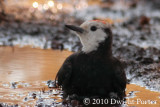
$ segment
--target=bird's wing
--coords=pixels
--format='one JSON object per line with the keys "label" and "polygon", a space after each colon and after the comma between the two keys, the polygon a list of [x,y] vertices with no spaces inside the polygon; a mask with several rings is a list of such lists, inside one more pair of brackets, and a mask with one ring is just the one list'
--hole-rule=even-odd
{"label": "bird's wing", "polygon": [[117,65],[114,70],[114,74],[113,85],[115,90],[113,91],[117,92],[118,96],[122,96],[123,97],[119,99],[122,99],[124,96],[125,98],[125,90],[127,81],[126,76],[124,69],[124,68],[121,63],[121,62],[117,60],[115,65]]}
{"label": "bird's wing", "polygon": [[55,85],[58,86],[56,85],[64,87],[67,85],[68,85],[71,75],[72,71],[72,66],[71,59],[69,56],[64,62],[63,64],[59,70],[56,76],[56,80],[58,80],[58,83]]}

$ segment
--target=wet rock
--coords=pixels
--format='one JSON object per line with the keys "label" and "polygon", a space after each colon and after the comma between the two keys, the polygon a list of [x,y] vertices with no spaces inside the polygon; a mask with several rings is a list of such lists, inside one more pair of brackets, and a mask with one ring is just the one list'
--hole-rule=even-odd
{"label": "wet rock", "polygon": [[145,16],[141,16],[140,19],[140,24],[141,26],[148,25],[149,25],[150,20],[151,19]]}
{"label": "wet rock", "polygon": [[26,96],[24,99],[25,103],[28,99]]}
{"label": "wet rock", "polygon": [[54,49],[60,49],[62,51],[64,49],[64,45],[60,42],[53,40],[51,44],[51,48]]}
{"label": "wet rock", "polygon": [[48,87],[51,88],[56,88],[56,86],[55,81],[49,80],[47,82]]}
{"label": "wet rock", "polygon": [[150,64],[154,62],[155,61],[151,58],[145,58],[140,62],[143,64]]}
{"label": "wet rock", "polygon": [[127,96],[129,97],[127,98],[132,98],[136,97],[135,93],[139,92],[137,91],[133,91],[129,92]]}
{"label": "wet rock", "polygon": [[155,91],[160,91],[160,79],[159,79],[160,77],[159,70],[160,72],[159,68],[160,70],[160,65],[159,63],[149,64],[145,65],[147,64],[143,65],[145,64],[133,63],[135,64],[131,64],[127,66],[126,72],[127,76],[130,81],[130,83],[135,83],[142,86],[146,86],[146,87]]}
{"label": "wet rock", "polygon": [[18,104],[17,104],[15,105],[14,106],[14,107],[18,107]]}
{"label": "wet rock", "polygon": [[36,94],[34,93],[32,95],[34,100],[36,98]]}
{"label": "wet rock", "polygon": [[17,88],[17,84],[18,83],[14,82],[9,83],[11,84],[11,88],[13,88],[13,89]]}

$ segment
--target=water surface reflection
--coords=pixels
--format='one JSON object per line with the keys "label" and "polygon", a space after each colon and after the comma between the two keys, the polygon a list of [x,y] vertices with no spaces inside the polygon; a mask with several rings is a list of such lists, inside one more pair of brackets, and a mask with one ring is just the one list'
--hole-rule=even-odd
{"label": "water surface reflection", "polygon": [[[0,47],[0,76],[1,74],[0,83],[0,102],[5,102],[9,104],[17,104],[22,106],[26,105],[31,106],[35,105],[39,97],[35,99],[32,98],[32,94],[35,93],[41,97],[42,97],[43,95],[44,99],[48,99],[50,101],[56,97],[61,102],[60,97],[51,94],[45,95],[46,93],[43,94],[39,93],[41,89],[45,88],[46,91],[50,91],[50,90],[46,84],[46,81],[50,80],[54,80],[56,74],[66,57],[73,53],[68,51],[51,50],[47,50],[35,49],[27,47],[21,48],[14,47],[14,49],[10,47]],[[160,93],[147,90],[143,87],[138,86],[133,84],[129,84],[126,91],[127,97],[127,103],[129,106],[146,107],[160,107]],[[137,104],[137,102],[132,103],[133,100],[136,101],[139,99],[143,101],[149,101],[147,100],[157,101],[156,104],[148,104],[150,103],[144,104]],[[12,85],[14,81],[17,85],[15,89],[14,89]]]}

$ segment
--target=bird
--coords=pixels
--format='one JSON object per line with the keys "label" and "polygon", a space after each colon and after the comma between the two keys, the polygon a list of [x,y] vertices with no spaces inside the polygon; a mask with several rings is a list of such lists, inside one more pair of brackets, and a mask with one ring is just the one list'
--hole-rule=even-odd
{"label": "bird", "polygon": [[[66,59],[59,70],[57,74],[55,79],[57,87],[61,87],[63,92],[63,102],[71,101],[78,101],[78,104],[85,106],[84,101],[85,98],[89,98],[91,100],[90,105],[94,102],[93,99],[107,99],[107,101],[109,101],[108,107],[113,104],[110,104],[112,99],[114,99],[124,101],[126,94],[125,96],[126,82],[126,76],[124,68],[120,60],[116,58],[112,55],[112,39],[113,35],[111,30],[111,26],[109,23],[102,20],[88,20],[83,23],[79,26],[71,25],[65,25],[68,29],[72,30],[79,38],[82,45],[82,50],[74,53],[68,57]],[[118,105],[120,104],[115,104],[112,106]],[[106,104],[105,107],[107,107]]]}

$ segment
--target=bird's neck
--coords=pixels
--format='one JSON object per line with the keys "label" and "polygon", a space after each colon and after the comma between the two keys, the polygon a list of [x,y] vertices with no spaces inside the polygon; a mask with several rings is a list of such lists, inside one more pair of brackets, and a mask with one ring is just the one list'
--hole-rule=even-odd
{"label": "bird's neck", "polygon": [[99,57],[105,58],[109,59],[107,58],[112,58],[112,40],[107,40],[106,38],[106,40],[100,43],[99,44],[98,48],[97,49],[92,51],[86,54]]}

